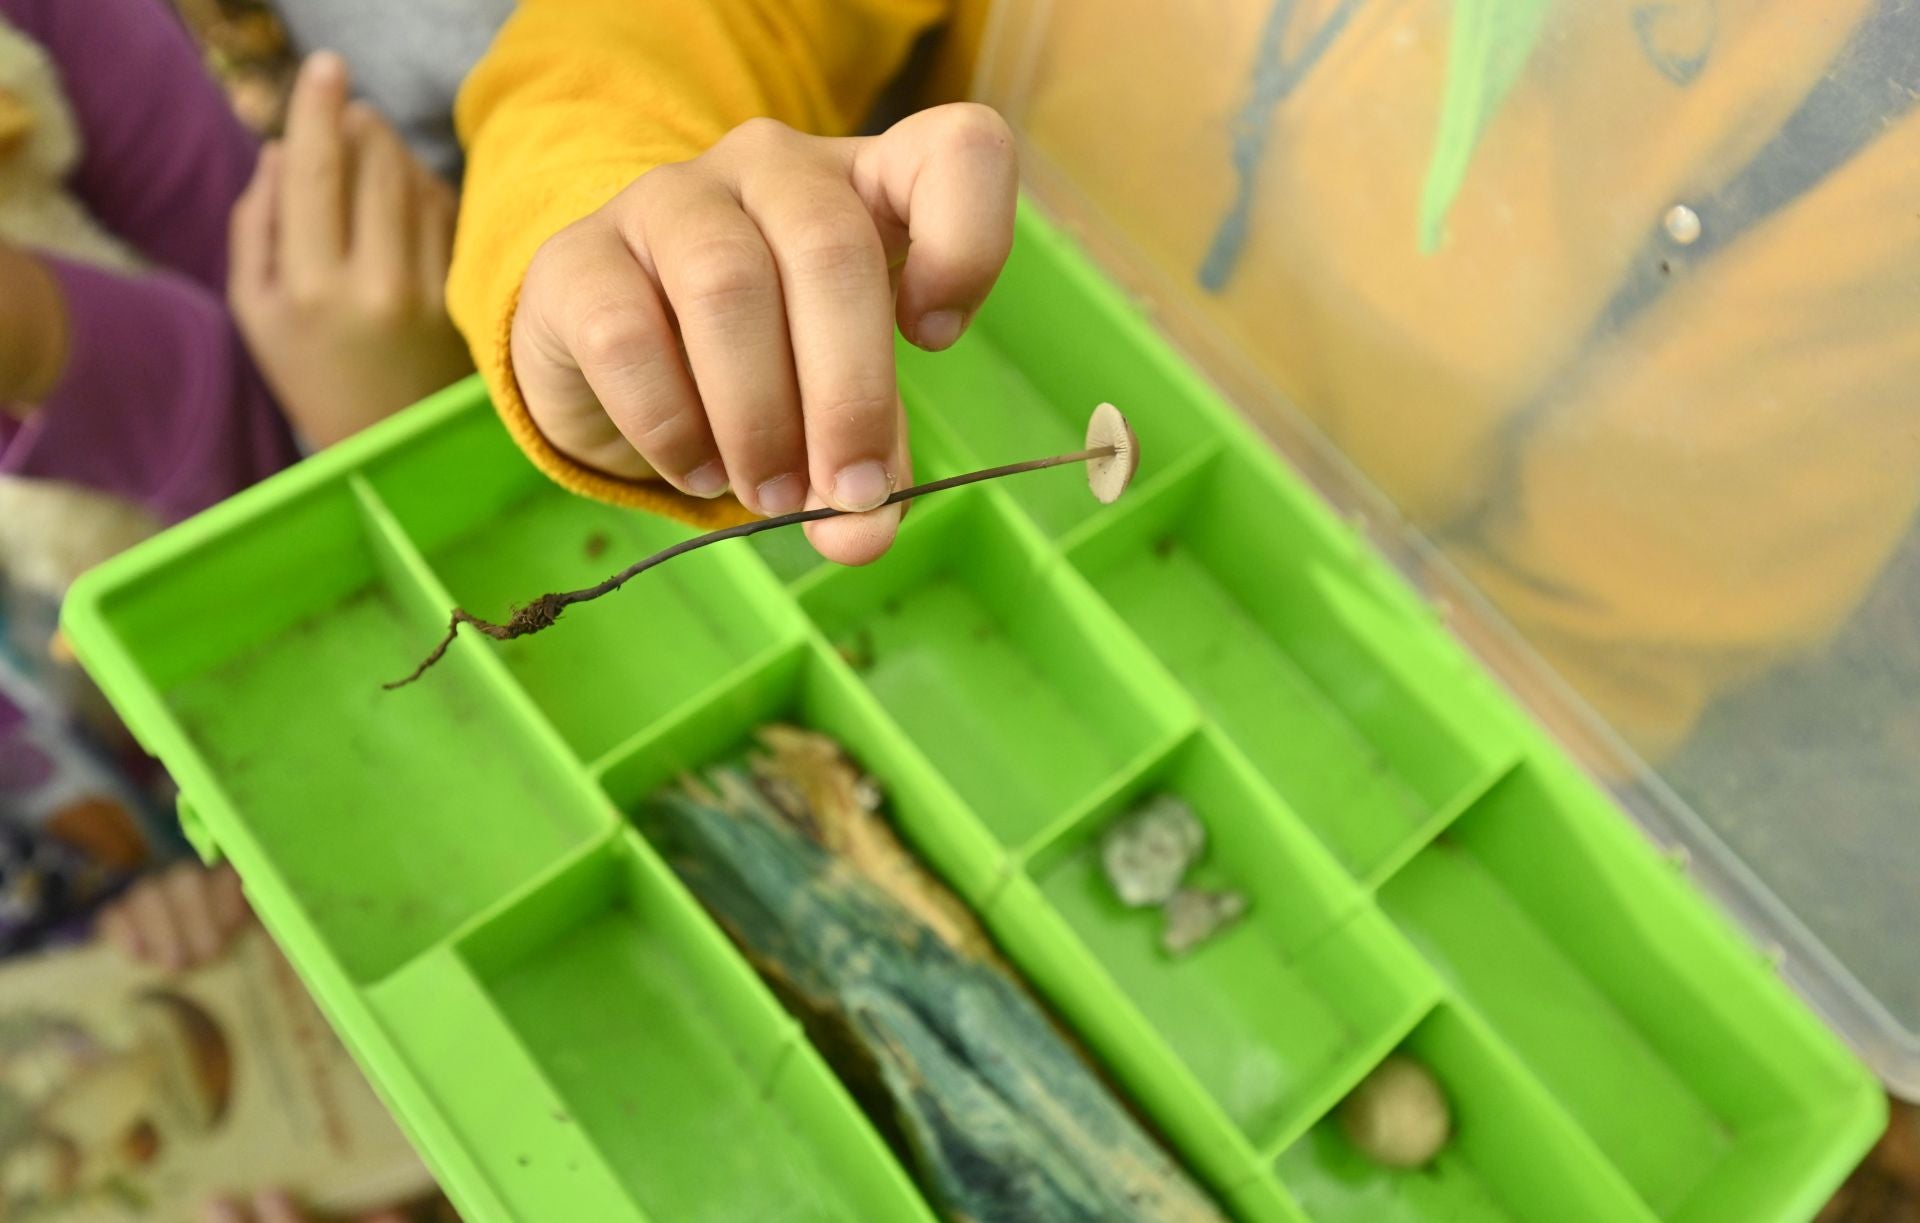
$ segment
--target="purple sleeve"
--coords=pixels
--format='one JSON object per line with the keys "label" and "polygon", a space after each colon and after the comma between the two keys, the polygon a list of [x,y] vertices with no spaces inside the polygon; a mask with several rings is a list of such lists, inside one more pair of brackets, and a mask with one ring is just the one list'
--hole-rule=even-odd
{"label": "purple sleeve", "polygon": [[298,451],[290,431],[252,362],[220,296],[180,276],[159,271],[136,279],[48,257],[46,264],[59,284],[69,317],[69,359],[55,390],[23,424],[0,423],[0,473],[67,480],[133,500],[170,523],[200,511],[298,459]]}
{"label": "purple sleeve", "polygon": [[190,36],[163,0],[0,0],[0,14],[49,52],[81,130],[84,154],[69,186],[108,228],[154,261],[219,292],[225,290],[228,215],[253,170],[258,148],[203,65]]}

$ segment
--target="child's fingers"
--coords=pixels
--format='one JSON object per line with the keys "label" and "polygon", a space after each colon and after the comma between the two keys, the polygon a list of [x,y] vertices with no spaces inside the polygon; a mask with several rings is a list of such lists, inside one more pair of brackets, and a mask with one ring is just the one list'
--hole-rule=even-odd
{"label": "child's fingers", "polygon": [[124,906],[135,933],[135,958],[170,969],[179,969],[185,965],[184,943],[169,903],[165,888],[150,880],[138,886],[129,894]]}
{"label": "child's fingers", "polygon": [[890,468],[897,434],[893,340],[894,309],[886,255],[872,217],[842,177],[831,172],[814,154],[778,172],[742,174],[741,198],[764,234],[779,269],[774,291],[782,296],[804,424],[806,469],[811,486],[833,507],[861,512],[879,505],[898,485],[898,473]]}
{"label": "child's fingers", "polygon": [[190,863],[174,868],[161,880],[179,937],[184,963],[191,965],[203,964],[214,958],[222,948],[223,935],[216,922],[211,904],[211,876],[203,867]]}
{"label": "child's fingers", "polygon": [[362,287],[374,292],[409,293],[416,287],[412,246],[416,225],[413,192],[413,170],[407,150],[388,124],[364,103],[350,105],[353,158],[352,213],[349,260]]}
{"label": "child's fingers", "polygon": [[248,1214],[244,1207],[234,1201],[222,1199],[208,1202],[203,1206],[201,1214],[203,1223],[247,1223]]}
{"label": "child's fingers", "polygon": [[224,933],[230,933],[246,924],[251,916],[251,910],[245,897],[243,886],[236,872],[229,866],[222,866],[213,871],[209,887],[211,909],[216,926]]}
{"label": "child's fingers", "polygon": [[[809,541],[822,556],[839,564],[855,566],[868,564],[885,554],[895,538],[902,516],[900,505],[889,505],[870,512],[838,516],[809,523],[803,528]],[[826,504],[817,493],[811,493],[806,503],[808,509],[821,508]]]}
{"label": "child's fingers", "polygon": [[344,62],[330,52],[312,55],[301,68],[291,97],[286,128],[280,223],[282,271],[289,283],[304,289],[318,285],[331,275],[346,250],[348,163],[342,127],[348,80]]}
{"label": "child's fingers", "polygon": [[142,958],[140,937],[123,902],[104,911],[100,917],[98,934],[129,959],[138,961]]}
{"label": "child's fingers", "polygon": [[[848,565],[863,565],[879,558],[891,545],[910,503],[899,503],[866,513],[832,518],[809,523],[803,529],[814,548],[829,560]],[[903,488],[913,480],[904,412],[901,408],[896,415],[896,445],[890,464]],[[816,493],[808,499],[808,509],[825,505]]]}
{"label": "child's fingers", "polygon": [[253,177],[236,202],[230,217],[229,238],[229,296],[236,301],[257,300],[271,285],[274,272],[275,219],[278,206],[280,147],[277,142],[270,142],[262,148]]}
{"label": "child's fingers", "polygon": [[614,227],[591,217],[547,241],[530,267],[514,320],[512,355],[515,376],[532,416],[544,435],[576,460],[626,478],[664,477],[684,491],[713,494],[719,488],[690,487],[689,475],[718,464],[719,457],[657,286]]}
{"label": "child's fingers", "polygon": [[674,314],[708,427],[722,459],[727,478],[748,508],[770,514],[800,509],[807,486],[806,441],[788,336],[790,308],[782,299],[782,276],[762,232],[721,183],[705,175],[671,174],[649,183],[644,241]]}
{"label": "child's fingers", "polygon": [[419,189],[418,236],[415,244],[417,273],[420,278],[421,299],[426,308],[438,313],[444,309],[446,279],[449,273],[457,209],[454,192],[430,172],[421,168]]}
{"label": "child's fingers", "polygon": [[1013,138],[1005,122],[991,109],[975,104],[951,104],[914,114],[876,138],[846,142],[854,184],[878,220],[905,224],[911,244],[901,276],[896,311],[900,330],[921,347],[936,350],[952,345],[990,291],[1011,249],[1019,171]]}

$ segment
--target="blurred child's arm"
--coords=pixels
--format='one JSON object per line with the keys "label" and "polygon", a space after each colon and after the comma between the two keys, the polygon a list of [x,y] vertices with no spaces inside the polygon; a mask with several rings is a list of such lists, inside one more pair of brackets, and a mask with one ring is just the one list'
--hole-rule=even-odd
{"label": "blurred child's arm", "polygon": [[237,934],[253,919],[238,876],[230,866],[204,867],[196,862],[182,862],[137,881],[99,916],[98,934],[132,960],[174,971],[186,971],[212,962],[226,951]]}
{"label": "blurred child's arm", "polygon": [[167,272],[130,277],[52,257],[38,257],[58,302],[54,315],[36,314],[37,319],[64,318],[64,351],[51,378],[21,398],[34,406],[0,428],[0,474],[62,479],[132,500],[164,520],[177,520],[205,508],[297,459],[298,453],[278,409],[250,360],[222,300],[188,279]]}
{"label": "blurred child's arm", "polygon": [[[790,130],[838,134],[854,129],[919,34],[943,14],[941,0],[714,0],[699,4],[636,6],[618,0],[525,0],[463,89],[457,118],[468,149],[468,171],[448,301],[517,440],[546,472],[577,491],[708,523],[822,503],[866,509],[909,476],[890,351],[895,318],[927,348],[951,344],[991,285],[1010,243],[1015,179],[1011,140],[995,115],[969,106],[923,112],[873,140],[827,140]],[[892,512],[815,525],[814,542],[836,560],[869,560],[891,541]],[[764,115],[791,126],[746,123]]]}
{"label": "blurred child's arm", "polygon": [[0,14],[45,49],[59,71],[61,87],[81,133],[81,156],[68,184],[76,195],[110,230],[154,261],[218,292],[225,286],[227,250],[225,219],[253,169],[257,146],[206,69],[191,38],[169,4],[143,0],[0,0]]}

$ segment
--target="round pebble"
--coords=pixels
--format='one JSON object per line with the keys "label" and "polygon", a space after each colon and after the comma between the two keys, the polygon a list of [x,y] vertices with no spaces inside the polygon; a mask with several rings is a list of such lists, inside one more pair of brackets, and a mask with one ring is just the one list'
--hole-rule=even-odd
{"label": "round pebble", "polygon": [[1370,1161],[1389,1167],[1408,1169],[1424,1167],[1436,1157],[1451,1137],[1451,1116],[1447,1100],[1437,1080],[1423,1064],[1404,1054],[1393,1054],[1378,1066],[1340,1106],[1339,1121],[1350,1142]]}

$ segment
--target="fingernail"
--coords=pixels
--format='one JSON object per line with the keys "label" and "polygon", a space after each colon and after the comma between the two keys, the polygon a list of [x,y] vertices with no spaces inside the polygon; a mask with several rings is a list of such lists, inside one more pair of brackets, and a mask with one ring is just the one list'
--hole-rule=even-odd
{"label": "fingernail", "polygon": [[207,1204],[202,1213],[203,1223],[244,1223],[244,1214],[238,1205],[230,1201],[215,1201]]}
{"label": "fingernail", "polygon": [[832,500],[836,508],[853,512],[862,512],[876,508],[894,491],[894,480],[883,464],[873,459],[852,464],[840,470],[835,479]]}
{"label": "fingernail", "polygon": [[798,511],[803,505],[807,488],[806,480],[796,474],[788,473],[769,479],[758,486],[756,492],[760,513],[770,517]]}
{"label": "fingernail", "polygon": [[964,323],[964,318],[958,311],[942,310],[923,315],[915,329],[914,338],[917,345],[929,351],[940,351],[949,347],[959,339]]}
{"label": "fingernail", "polygon": [[728,481],[723,464],[715,459],[684,476],[684,487],[691,495],[705,499],[712,499],[727,491]]}

